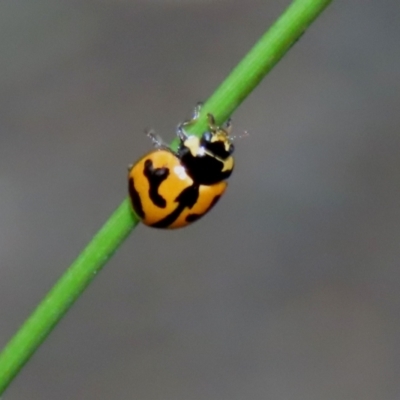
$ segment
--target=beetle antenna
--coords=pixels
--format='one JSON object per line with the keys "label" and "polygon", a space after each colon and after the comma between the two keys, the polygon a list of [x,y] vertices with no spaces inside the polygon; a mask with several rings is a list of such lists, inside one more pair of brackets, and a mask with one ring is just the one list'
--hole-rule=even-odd
{"label": "beetle antenna", "polygon": [[242,134],[233,136],[231,137],[231,141],[233,141],[238,139],[242,139],[250,136],[250,135],[248,131],[244,131]]}

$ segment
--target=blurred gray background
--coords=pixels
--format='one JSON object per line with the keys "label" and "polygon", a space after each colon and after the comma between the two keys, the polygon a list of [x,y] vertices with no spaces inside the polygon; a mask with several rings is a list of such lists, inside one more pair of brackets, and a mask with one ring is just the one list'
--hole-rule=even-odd
{"label": "blurred gray background", "polygon": [[[139,226],[22,371],[3,398],[10,400],[68,399],[217,400],[270,399],[275,400],[400,399],[400,108],[400,3],[396,0],[335,1],[233,116],[236,134],[248,129],[251,136],[236,143],[236,166],[227,194],[207,217],[182,231],[159,231]],[[196,101],[205,100],[284,8],[290,0],[258,1],[143,1],[91,0],[49,1],[5,0],[0,5],[0,342],[3,346],[51,286],[127,194],[126,166],[152,147],[142,131],[151,126],[168,141],[173,139],[175,124],[189,116]]]}

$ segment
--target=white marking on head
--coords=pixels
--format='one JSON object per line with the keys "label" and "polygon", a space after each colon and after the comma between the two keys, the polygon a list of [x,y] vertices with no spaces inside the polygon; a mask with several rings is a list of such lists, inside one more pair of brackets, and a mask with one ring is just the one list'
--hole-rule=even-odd
{"label": "white marking on head", "polygon": [[189,136],[184,142],[184,146],[186,146],[190,151],[190,152],[194,158],[198,153],[198,150],[200,146],[200,141],[198,137],[194,136]]}

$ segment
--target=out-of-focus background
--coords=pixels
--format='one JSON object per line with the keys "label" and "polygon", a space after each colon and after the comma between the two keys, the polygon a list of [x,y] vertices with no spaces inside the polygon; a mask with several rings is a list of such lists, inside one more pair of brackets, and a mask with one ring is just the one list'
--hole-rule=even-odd
{"label": "out-of-focus background", "polygon": [[[159,231],[139,226],[19,375],[6,394],[5,400],[82,399],[201,400],[398,399],[400,395],[400,51],[400,3],[396,0],[335,1],[233,116],[236,134],[248,129],[251,136],[236,143],[237,166],[225,196],[208,216],[185,230]],[[151,126],[168,141],[173,138],[176,123],[188,117],[196,101],[205,100],[286,6],[290,0],[258,1],[123,1],[109,0],[51,1],[5,0],[0,7],[0,342],[3,346],[51,286],[127,194],[126,166],[152,147],[142,131]]]}

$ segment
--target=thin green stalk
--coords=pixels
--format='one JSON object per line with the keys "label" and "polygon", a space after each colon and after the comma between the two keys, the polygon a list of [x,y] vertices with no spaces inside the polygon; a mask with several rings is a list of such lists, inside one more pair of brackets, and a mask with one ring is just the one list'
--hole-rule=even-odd
{"label": "thin green stalk", "polygon": [[[88,245],[46,296],[6,346],[0,355],[0,395],[5,390],[19,371],[59,321],[133,229],[138,224],[138,220],[131,210],[129,200],[126,198]],[[199,135],[207,129],[205,115],[210,111],[216,118],[218,124],[225,121],[299,38],[319,14],[324,10],[331,0],[295,0],[238,65],[203,106],[199,120],[187,131]],[[177,145],[176,140],[172,146]]]}
{"label": "thin green stalk", "polygon": [[[222,83],[202,107],[198,122],[185,130],[200,136],[207,128],[207,113],[212,113],[215,117],[217,123],[222,125],[260,82],[277,63],[300,38],[308,27],[333,0],[294,0],[291,4],[271,27],[259,40]],[[172,142],[175,147],[179,144],[177,139]]]}
{"label": "thin green stalk", "polygon": [[5,347],[0,356],[0,395],[5,390],[15,376],[67,311],[129,234],[138,223],[132,213],[129,201],[126,199],[111,216],[86,247],[48,293]]}

